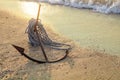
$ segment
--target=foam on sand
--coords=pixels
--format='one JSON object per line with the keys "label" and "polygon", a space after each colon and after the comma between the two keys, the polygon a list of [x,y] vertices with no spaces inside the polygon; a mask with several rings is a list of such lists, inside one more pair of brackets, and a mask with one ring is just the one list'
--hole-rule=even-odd
{"label": "foam on sand", "polygon": [[77,8],[81,8],[92,9],[94,11],[95,11],[108,14],[109,13],[118,13],[119,15],[120,11],[120,0],[38,0],[40,1],[47,2],[51,4],[56,4],[69,6]]}

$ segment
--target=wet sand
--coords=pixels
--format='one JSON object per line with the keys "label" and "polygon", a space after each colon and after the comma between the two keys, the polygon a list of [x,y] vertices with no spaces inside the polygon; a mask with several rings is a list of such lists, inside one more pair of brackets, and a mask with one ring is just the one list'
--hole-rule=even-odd
{"label": "wet sand", "polygon": [[18,16],[14,15],[9,12],[1,10],[0,11],[0,80],[120,80],[120,57],[98,52],[94,50],[87,49],[80,47],[74,42],[71,40],[65,38],[56,33],[49,27],[45,26],[45,28],[47,31],[50,37],[54,40],[69,44],[72,46],[72,49],[68,57],[64,60],[60,62],[52,64],[47,64],[49,63],[43,64],[38,64],[28,60],[20,55],[11,45],[11,44],[15,44],[23,47],[27,49],[25,50],[29,50],[28,47],[29,47],[28,42],[27,36],[24,32],[28,23],[28,19],[22,18],[21,18]]}

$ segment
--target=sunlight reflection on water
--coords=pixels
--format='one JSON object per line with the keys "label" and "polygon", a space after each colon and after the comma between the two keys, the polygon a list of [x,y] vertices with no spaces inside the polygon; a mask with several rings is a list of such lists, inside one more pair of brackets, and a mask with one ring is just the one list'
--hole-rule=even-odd
{"label": "sunlight reflection on water", "polygon": [[36,17],[38,9],[38,4],[37,3],[29,2],[22,2],[21,5],[21,7],[24,13],[28,14],[30,16]]}

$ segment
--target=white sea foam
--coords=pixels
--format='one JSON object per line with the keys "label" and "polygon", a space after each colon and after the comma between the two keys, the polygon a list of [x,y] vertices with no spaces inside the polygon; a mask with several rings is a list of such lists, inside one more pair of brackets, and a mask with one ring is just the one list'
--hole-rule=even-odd
{"label": "white sea foam", "polygon": [[88,0],[86,3],[85,0],[40,0],[38,1],[47,2],[51,4],[57,4],[69,6],[77,8],[82,8],[91,9],[95,11],[108,14],[109,13],[116,13],[120,14],[120,0],[115,1],[111,0],[100,0],[105,2],[103,3],[99,1],[97,3],[97,0],[92,1],[94,0]]}

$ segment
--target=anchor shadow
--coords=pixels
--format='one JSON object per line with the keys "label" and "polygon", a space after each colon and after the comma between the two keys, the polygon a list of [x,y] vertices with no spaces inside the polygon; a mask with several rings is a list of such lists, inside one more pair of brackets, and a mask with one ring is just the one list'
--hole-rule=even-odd
{"label": "anchor shadow", "polygon": [[[67,55],[66,59],[65,59],[61,61],[56,64],[57,63],[50,63],[40,64],[30,61],[25,65],[26,71],[27,72],[29,73],[28,79],[33,80],[52,80],[52,70],[54,70],[53,66],[54,64],[59,65],[59,63],[62,64],[67,63],[70,67],[72,69],[74,67],[75,63],[72,57],[68,56]],[[39,48],[37,47],[33,47],[29,46],[29,54],[36,55],[41,53],[42,55],[41,51],[38,51]],[[38,56],[43,60],[44,59],[43,55]],[[53,51],[54,50],[50,49],[47,51],[52,53]]]}

